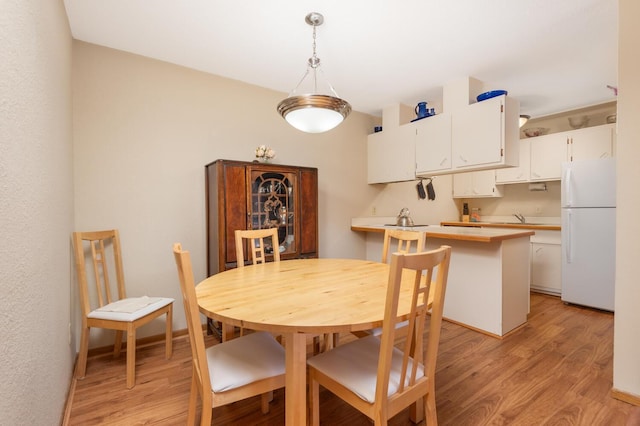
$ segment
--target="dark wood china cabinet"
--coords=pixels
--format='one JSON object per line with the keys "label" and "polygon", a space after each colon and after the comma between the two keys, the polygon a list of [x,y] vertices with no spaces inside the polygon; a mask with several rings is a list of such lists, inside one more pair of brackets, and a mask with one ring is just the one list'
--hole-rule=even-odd
{"label": "dark wood china cabinet", "polygon": [[207,276],[236,267],[234,231],[240,229],[259,229],[276,227],[278,231],[278,244],[265,248],[267,253],[279,249],[281,260],[318,257],[318,181],[316,168],[281,165],[265,163],[224,160],[217,160],[205,166],[206,188],[207,254]]}

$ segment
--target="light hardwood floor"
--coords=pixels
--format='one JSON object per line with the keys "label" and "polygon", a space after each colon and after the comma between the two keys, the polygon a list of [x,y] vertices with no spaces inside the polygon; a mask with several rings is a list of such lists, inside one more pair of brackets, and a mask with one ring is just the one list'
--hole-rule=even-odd
{"label": "light hardwood floor", "polygon": [[[634,407],[611,397],[612,373],[613,314],[564,304],[556,297],[532,294],[529,320],[526,326],[502,340],[487,336],[444,321],[436,378],[436,395],[439,425],[624,425]],[[162,342],[138,348],[136,359],[136,387],[127,391],[125,384],[125,356],[114,360],[109,354],[88,359],[86,378],[73,384],[69,408],[69,425],[185,425],[191,373],[190,349],[186,337],[175,338],[173,359],[164,360],[164,346]],[[214,409],[213,425],[284,425],[284,394],[281,390],[275,393],[269,414],[261,415],[259,397]],[[325,425],[370,425],[369,420],[324,390],[321,396],[321,423]],[[391,425],[410,425],[409,416],[407,410],[392,418]],[[207,344],[217,344],[215,337],[207,336]]]}

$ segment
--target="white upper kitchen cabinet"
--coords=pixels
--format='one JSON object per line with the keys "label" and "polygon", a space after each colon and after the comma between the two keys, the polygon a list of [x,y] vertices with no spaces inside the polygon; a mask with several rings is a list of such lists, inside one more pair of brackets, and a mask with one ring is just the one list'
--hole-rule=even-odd
{"label": "white upper kitchen cabinet", "polygon": [[469,77],[445,86],[443,90],[443,112],[423,119],[411,122],[415,114],[414,109],[398,104],[384,108],[382,118],[384,131],[368,136],[368,183],[398,182],[437,175],[497,169],[519,165],[519,101],[504,95],[498,96],[479,102],[474,101],[484,86],[477,80]]}
{"label": "white upper kitchen cabinet", "polygon": [[561,180],[561,166],[563,162],[613,157],[615,149],[615,124],[608,124],[536,137],[528,139],[530,143],[530,181],[538,181]]}
{"label": "white upper kitchen cabinet", "polygon": [[496,185],[496,170],[484,170],[482,171],[458,173],[453,176],[453,198],[470,198],[493,197],[502,197],[503,195],[500,187]]}
{"label": "white upper kitchen cabinet", "polygon": [[519,129],[518,125],[519,109],[519,104],[517,100],[503,95],[469,105],[456,111],[452,116],[452,147],[453,169],[460,171],[467,169],[475,170],[484,169],[493,169],[510,166],[517,166],[519,158]]}
{"label": "white upper kitchen cabinet", "polygon": [[568,150],[568,161],[574,161],[586,159],[591,159],[608,158],[612,157],[614,152],[615,124],[609,124],[605,125],[585,128],[567,132]]}
{"label": "white upper kitchen cabinet", "polygon": [[451,135],[451,114],[443,113],[417,121],[410,124],[416,129],[415,146],[416,174],[437,174],[442,171],[450,170],[452,166]]}
{"label": "white upper kitchen cabinet", "polygon": [[530,181],[539,181],[560,180],[561,176],[561,164],[567,161],[567,153],[568,147],[565,132],[530,138]]}
{"label": "white upper kitchen cabinet", "polygon": [[519,166],[499,169],[496,170],[496,183],[499,184],[518,183],[527,182],[530,180],[530,143],[529,139],[521,139],[519,142]]}
{"label": "white upper kitchen cabinet", "polygon": [[415,129],[406,125],[368,135],[367,144],[368,168],[368,184],[408,181],[415,179]]}

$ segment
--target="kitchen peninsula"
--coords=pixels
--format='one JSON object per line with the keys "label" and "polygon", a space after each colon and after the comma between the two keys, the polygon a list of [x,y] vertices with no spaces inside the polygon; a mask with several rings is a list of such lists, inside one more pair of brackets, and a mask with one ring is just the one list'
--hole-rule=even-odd
{"label": "kitchen peninsula", "polygon": [[[462,227],[429,225],[400,228],[426,232],[426,249],[431,250],[443,245],[452,246],[452,254],[445,300],[444,317],[448,320],[496,337],[502,337],[526,323],[529,309],[530,255],[530,238],[535,232],[528,230]],[[397,226],[366,224],[359,220],[353,219],[351,228],[353,232],[366,232],[367,248],[367,259],[379,261],[382,250],[382,237],[386,228],[398,229]]]}

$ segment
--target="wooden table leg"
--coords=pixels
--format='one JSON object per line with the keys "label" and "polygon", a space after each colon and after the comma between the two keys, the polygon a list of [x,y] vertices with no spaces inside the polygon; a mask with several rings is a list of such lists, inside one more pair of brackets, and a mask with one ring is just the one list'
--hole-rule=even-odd
{"label": "wooden table leg", "polygon": [[307,338],[305,334],[301,333],[289,333],[285,335],[286,367],[285,408],[285,424],[288,426],[298,426],[307,424],[306,385],[306,344]]}
{"label": "wooden table leg", "polygon": [[234,338],[235,327],[231,325],[223,323],[221,325],[221,331],[222,337],[221,335],[222,342],[225,342]]}

